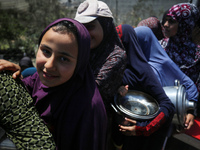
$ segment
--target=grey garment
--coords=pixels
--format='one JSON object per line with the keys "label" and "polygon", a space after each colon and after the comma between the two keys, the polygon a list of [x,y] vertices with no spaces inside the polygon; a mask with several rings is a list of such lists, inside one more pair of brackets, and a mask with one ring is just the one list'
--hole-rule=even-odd
{"label": "grey garment", "polygon": [[17,150],[16,146],[15,145],[6,135],[6,134],[5,130],[0,127],[0,150]]}

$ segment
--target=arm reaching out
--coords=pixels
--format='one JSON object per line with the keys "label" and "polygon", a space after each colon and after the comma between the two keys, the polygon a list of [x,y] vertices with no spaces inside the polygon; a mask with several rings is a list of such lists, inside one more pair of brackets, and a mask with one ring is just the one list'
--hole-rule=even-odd
{"label": "arm reaching out", "polygon": [[14,72],[12,76],[14,79],[15,79],[20,76],[21,72],[21,70],[20,66],[16,64],[6,60],[2,59],[0,59],[0,71],[7,70]]}
{"label": "arm reaching out", "polygon": [[158,116],[153,119],[150,123],[145,126],[140,126],[136,125],[137,123],[136,121],[131,119],[125,118],[125,120],[130,122],[131,124],[132,122],[132,126],[125,126],[119,125],[120,129],[119,129],[124,135],[131,136],[138,136],[142,135],[145,136],[149,136],[160,128],[165,122],[166,118],[165,119],[165,115],[162,111]]}

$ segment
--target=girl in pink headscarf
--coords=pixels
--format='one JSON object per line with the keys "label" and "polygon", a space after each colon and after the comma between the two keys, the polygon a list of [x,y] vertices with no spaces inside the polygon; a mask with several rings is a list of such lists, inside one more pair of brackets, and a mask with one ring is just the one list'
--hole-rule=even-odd
{"label": "girl in pink headscarf", "polygon": [[[193,34],[195,30],[199,28],[200,16],[198,8],[193,4],[189,3],[181,3],[175,5],[169,9],[169,11],[165,14],[163,19],[164,33],[167,38],[167,44],[162,45],[165,49],[170,58],[174,61],[185,74],[191,78],[196,85],[199,93],[200,91],[200,45],[198,45],[193,41],[197,41],[197,39],[193,39]],[[198,127],[200,122],[199,113],[200,104],[198,99],[197,108],[197,113],[195,114],[197,117],[194,121],[193,129],[192,127],[189,131],[185,131],[187,132],[185,133],[195,137],[200,138],[200,137],[195,136],[197,135]],[[162,40],[161,44],[166,42],[164,42]]]}
{"label": "girl in pink headscarf", "polygon": [[196,85],[198,89],[199,92],[200,90],[200,49],[198,45],[193,42],[192,37],[192,32],[196,25],[199,19],[199,11],[197,7],[193,4],[189,3],[181,3],[175,5],[169,9],[168,13],[166,15],[165,20],[163,23],[165,29],[164,32],[165,36],[169,38],[168,42],[165,48],[166,51],[170,58],[179,66],[181,70],[193,80]]}

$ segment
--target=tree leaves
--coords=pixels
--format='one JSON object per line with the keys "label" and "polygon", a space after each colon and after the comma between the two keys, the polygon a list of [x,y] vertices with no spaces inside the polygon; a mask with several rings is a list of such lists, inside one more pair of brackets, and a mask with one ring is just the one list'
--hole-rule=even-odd
{"label": "tree leaves", "polygon": [[[36,57],[34,56],[37,46],[39,37],[41,33],[47,25],[58,18],[69,17],[73,18],[75,16],[70,16],[75,14],[76,9],[72,11],[74,11],[72,14],[70,10],[69,10],[62,6],[61,5],[58,0],[25,0],[20,2],[22,3],[17,5],[24,5],[24,3],[28,3],[28,8],[24,10],[20,10],[15,8],[11,9],[2,9],[0,6],[0,53],[4,50],[8,54],[17,56],[17,55],[13,53],[13,49],[19,53],[24,53],[24,52],[28,55],[32,57]],[[16,57],[11,57],[14,58]]]}

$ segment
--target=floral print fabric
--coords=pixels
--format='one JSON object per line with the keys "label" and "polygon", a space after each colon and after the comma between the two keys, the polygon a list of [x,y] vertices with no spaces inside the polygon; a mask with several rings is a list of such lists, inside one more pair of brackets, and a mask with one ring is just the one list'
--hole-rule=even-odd
{"label": "floral print fabric", "polygon": [[193,44],[192,37],[192,31],[194,28],[196,23],[199,18],[199,13],[198,9],[194,4],[186,3],[182,3],[175,5],[168,10],[167,16],[171,16],[173,19],[178,21],[178,30],[176,35],[172,37],[170,37],[166,47],[165,49],[170,58],[180,67],[182,71],[192,79],[197,86],[199,92],[200,90],[200,47],[194,43]]}

